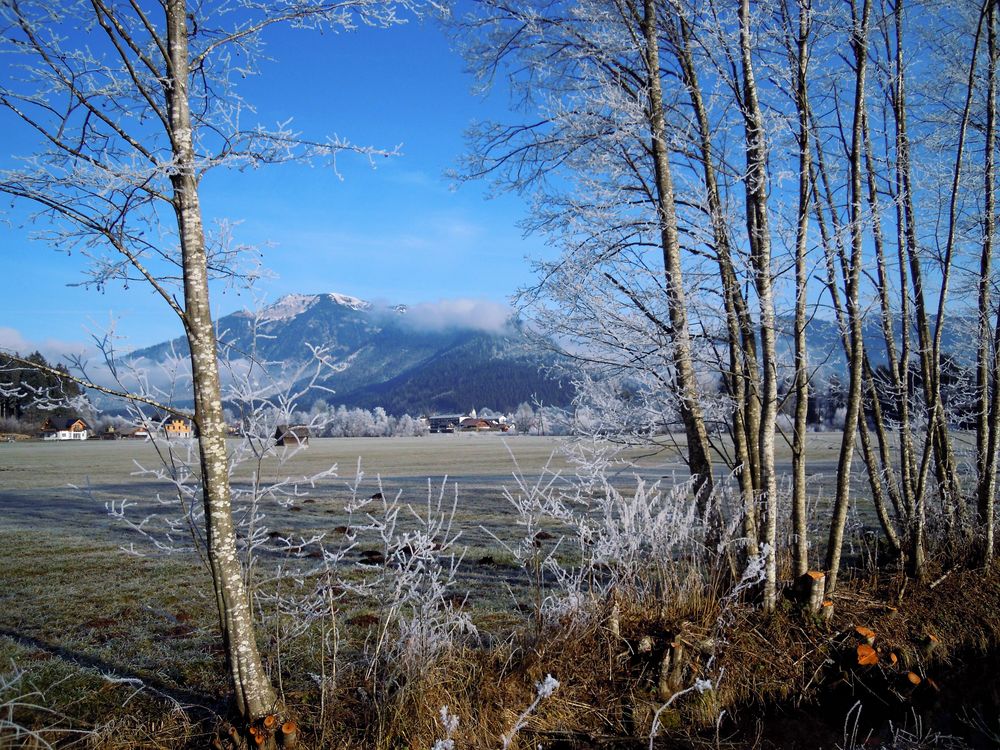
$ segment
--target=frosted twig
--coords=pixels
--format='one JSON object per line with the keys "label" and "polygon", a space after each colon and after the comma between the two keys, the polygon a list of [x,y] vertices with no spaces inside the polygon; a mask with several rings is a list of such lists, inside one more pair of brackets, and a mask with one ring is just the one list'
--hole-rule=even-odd
{"label": "frosted twig", "polygon": [[504,750],[507,750],[517,733],[523,729],[527,722],[528,718],[541,702],[545,699],[551,696],[560,685],[559,681],[554,678],[548,673],[542,682],[536,683],[536,695],[533,701],[521,714],[508,733],[502,737],[503,745]]}

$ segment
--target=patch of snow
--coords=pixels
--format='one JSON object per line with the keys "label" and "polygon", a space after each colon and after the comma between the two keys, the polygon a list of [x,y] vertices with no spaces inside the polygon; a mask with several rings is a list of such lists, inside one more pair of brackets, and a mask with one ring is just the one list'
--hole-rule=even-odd
{"label": "patch of snow", "polygon": [[264,309],[261,313],[260,318],[261,322],[269,322],[293,319],[310,308],[320,298],[316,295],[289,294],[280,298],[273,304]]}
{"label": "patch of snow", "polygon": [[352,296],[336,293],[330,293],[325,296],[333,302],[339,305],[346,306],[356,310],[366,310],[372,307],[370,303]]}
{"label": "patch of snow", "polygon": [[364,348],[368,347],[364,347],[350,354],[345,360],[330,364],[330,370],[335,373],[341,373],[348,369]]}

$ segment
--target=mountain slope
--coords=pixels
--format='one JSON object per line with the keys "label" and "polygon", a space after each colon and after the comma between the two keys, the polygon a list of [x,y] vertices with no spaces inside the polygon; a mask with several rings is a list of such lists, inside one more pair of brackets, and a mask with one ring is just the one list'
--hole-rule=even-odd
{"label": "mountain slope", "polygon": [[[412,320],[404,306],[381,307],[341,294],[315,295],[288,295],[256,315],[240,312],[220,318],[217,325],[220,342],[231,359],[246,359],[251,353],[274,373],[306,368],[312,357],[309,346],[321,347],[332,366],[325,370],[318,383],[322,387],[298,402],[307,409],[315,399],[352,407],[373,408],[381,405],[391,414],[466,411],[473,408],[515,409],[518,404],[536,399],[548,404],[565,405],[572,399],[572,386],[547,374],[553,356],[537,351],[513,322],[500,329],[477,327],[470,321],[454,321],[449,325],[423,326]],[[185,340],[177,339],[133,352],[132,358],[161,362],[173,352],[181,356],[188,354]]]}

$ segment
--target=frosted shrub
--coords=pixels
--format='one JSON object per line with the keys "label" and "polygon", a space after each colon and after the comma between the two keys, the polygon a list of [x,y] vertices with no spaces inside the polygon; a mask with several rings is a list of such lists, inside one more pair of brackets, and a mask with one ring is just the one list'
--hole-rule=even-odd
{"label": "frosted shrub", "polygon": [[461,533],[452,527],[458,499],[457,485],[451,500],[447,501],[447,479],[436,492],[429,480],[426,503],[421,507],[403,503],[400,492],[390,500],[382,489],[368,500],[355,498],[348,505],[349,512],[365,518],[368,522],[358,527],[359,540],[374,537],[380,546],[384,562],[379,566],[361,564],[368,574],[362,585],[342,582],[362,597],[375,599],[382,612],[381,625],[374,656],[387,658],[409,678],[415,678],[434,665],[435,658],[449,649],[458,634],[475,634],[476,630],[468,615],[451,598],[464,552],[457,543]]}
{"label": "frosted shrub", "polygon": [[448,705],[441,707],[439,714],[440,721],[445,734],[445,738],[436,740],[431,750],[455,750],[455,743],[453,736],[457,730],[459,725],[459,717],[450,713]]}
{"label": "frosted shrub", "polygon": [[[593,439],[571,443],[565,448],[576,472],[565,476],[547,467],[533,482],[516,470],[513,487],[505,488],[505,496],[516,515],[515,523],[521,528],[517,545],[498,540],[528,572],[536,587],[539,609],[548,618],[579,623],[593,608],[592,603],[606,598],[614,590],[639,598],[678,590],[683,578],[693,570],[709,570],[735,541],[734,535],[742,517],[729,512],[728,524],[708,548],[707,519],[698,516],[692,495],[694,483],[689,479],[668,484],[661,480],[650,483],[636,474],[627,488],[616,477],[623,465],[618,447]],[[734,505],[728,489],[723,485],[716,490],[716,504],[727,510]],[[543,546],[538,539],[553,536],[553,542]]]}

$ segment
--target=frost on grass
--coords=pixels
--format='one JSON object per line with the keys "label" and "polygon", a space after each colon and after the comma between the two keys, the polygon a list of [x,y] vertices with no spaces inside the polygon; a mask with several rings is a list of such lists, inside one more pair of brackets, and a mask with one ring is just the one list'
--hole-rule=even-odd
{"label": "frost on grass", "polygon": [[452,736],[457,732],[459,724],[459,717],[451,713],[448,706],[446,705],[441,707],[439,714],[439,720],[445,735],[444,738],[438,738],[432,747],[432,750],[455,750],[455,741]]}
{"label": "frost on grass", "polygon": [[[9,674],[0,673],[0,747],[35,747],[50,750],[66,741],[79,741],[91,733],[90,731],[62,728],[58,725],[68,720],[66,716],[44,705],[45,696],[39,691],[22,687],[24,673],[15,668]],[[32,717],[29,722],[21,718],[28,715]]]}
{"label": "frost on grass", "polygon": [[[630,476],[617,448],[595,440],[570,441],[565,450],[575,470],[564,475],[547,464],[536,478],[528,478],[515,463],[514,484],[504,489],[504,496],[513,511],[519,539],[513,544],[484,529],[523,567],[535,594],[538,619],[580,624],[595,614],[597,605],[615,593],[637,598],[682,590],[684,577],[693,571],[706,577],[711,567],[744,544],[737,535],[742,519],[730,488],[724,482],[716,487],[711,508],[721,509],[727,521],[721,533],[710,539],[708,514],[700,516],[693,501],[693,479],[649,482],[638,474]],[[748,569],[744,579],[757,579],[757,571]]]}
{"label": "frost on grass", "polygon": [[506,750],[510,747],[514,738],[526,725],[529,718],[542,701],[552,696],[560,686],[560,682],[554,678],[551,674],[547,674],[545,679],[535,685],[536,693],[532,702],[520,715],[509,731],[502,736],[502,747]]}

